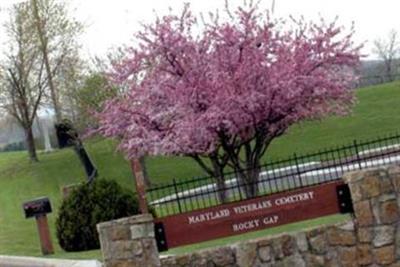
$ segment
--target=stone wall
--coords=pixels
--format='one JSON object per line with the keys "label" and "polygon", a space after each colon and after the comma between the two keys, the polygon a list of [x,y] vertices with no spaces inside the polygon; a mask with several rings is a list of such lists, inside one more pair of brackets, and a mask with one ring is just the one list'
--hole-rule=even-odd
{"label": "stone wall", "polygon": [[[400,196],[400,166],[392,166],[387,168],[374,169],[356,172],[345,175],[344,179],[349,185],[352,197],[354,209],[354,217],[346,222],[336,225],[325,226],[297,233],[266,237],[214,249],[204,250],[189,254],[165,257],[161,259],[161,266],[171,267],[192,266],[235,266],[239,267],[262,266],[390,266],[400,266],[400,223],[399,218]],[[153,266],[145,264],[141,265],[122,265],[125,266]]]}
{"label": "stone wall", "polygon": [[[341,266],[338,262],[347,263],[355,262],[357,254],[356,239],[353,222],[350,221],[341,225],[329,226],[310,230],[305,232],[268,237],[210,250],[206,250],[190,254],[168,257],[162,260],[162,266],[242,266]],[[342,266],[356,266],[350,264]]]}
{"label": "stone wall", "polygon": [[143,215],[135,216],[98,224],[97,227],[99,234],[103,257],[104,266],[109,267],[156,267],[160,266],[160,262],[154,237],[153,217],[149,214]]}

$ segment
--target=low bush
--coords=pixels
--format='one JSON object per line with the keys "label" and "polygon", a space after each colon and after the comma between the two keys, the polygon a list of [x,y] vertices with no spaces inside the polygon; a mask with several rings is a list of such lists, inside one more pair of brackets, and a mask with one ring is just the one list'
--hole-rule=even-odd
{"label": "low bush", "polygon": [[61,247],[66,251],[81,251],[95,249],[100,247],[98,235],[96,228],[97,223],[139,214],[138,202],[133,193],[124,190],[114,181],[99,179],[90,184],[83,184],[74,189],[63,202],[60,209],[56,223],[56,228],[58,240]]}

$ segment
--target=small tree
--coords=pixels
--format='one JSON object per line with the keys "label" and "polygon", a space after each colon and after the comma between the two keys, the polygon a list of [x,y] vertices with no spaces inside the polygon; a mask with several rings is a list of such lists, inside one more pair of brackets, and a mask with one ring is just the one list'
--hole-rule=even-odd
{"label": "small tree", "polygon": [[9,39],[9,49],[6,53],[6,60],[0,64],[0,107],[6,110],[18,123],[25,130],[26,142],[30,160],[34,162],[38,161],[32,128],[33,123],[37,114],[37,110],[41,102],[47,82],[43,74],[44,68],[42,59],[34,44],[35,38],[32,33],[32,26],[27,19],[29,8],[24,2],[13,6],[10,13],[11,17],[9,22],[5,24]]}
{"label": "small tree", "polygon": [[[117,86],[113,86],[109,81],[106,76],[103,72],[93,72],[86,78],[82,86],[76,89],[74,94],[74,98],[77,104],[79,115],[79,124],[81,124],[81,128],[85,127],[89,127],[96,128],[98,122],[94,120],[92,115],[93,113],[101,111],[103,103],[108,100],[114,98],[120,94],[121,94],[121,90]],[[146,186],[150,186],[151,182],[147,172],[145,155],[139,158],[139,160],[141,165]],[[96,61],[100,64],[105,63],[97,58]]]}
{"label": "small tree", "polygon": [[35,35],[37,39],[37,45],[42,55],[50,93],[50,97],[55,114],[56,119],[59,123],[62,118],[62,108],[60,104],[60,89],[56,87],[57,73],[64,61],[74,53],[79,46],[76,41],[77,36],[81,33],[83,27],[81,23],[77,21],[73,18],[68,16],[68,7],[65,1],[45,0],[30,0],[28,4],[31,12],[28,17],[34,26],[31,30]]}
{"label": "small tree", "polygon": [[90,114],[101,109],[102,103],[108,99],[114,98],[117,94],[117,89],[111,85],[105,76],[100,73],[92,73],[84,79],[83,83],[80,87],[75,89],[74,96],[76,103],[77,103],[79,115],[86,125],[90,125],[93,120],[90,116]]}
{"label": "small tree", "polygon": [[115,66],[114,82],[128,86],[129,90],[125,95],[108,102],[99,116],[101,124],[99,132],[108,137],[122,137],[119,148],[125,151],[129,157],[137,157],[145,153],[152,154],[184,155],[191,157],[209,174],[216,178],[221,202],[226,200],[224,169],[227,165],[235,170],[246,196],[251,197],[257,195],[261,159],[273,139],[283,134],[292,124],[307,119],[318,119],[331,114],[346,114],[351,108],[353,101],[351,85],[354,80],[353,72],[348,70],[359,64],[359,47],[353,47],[352,32],[343,36],[341,27],[323,22],[319,24],[296,21],[290,28],[281,20],[273,20],[267,15],[259,13],[256,6],[251,5],[239,9],[231,15],[229,20],[221,22],[215,13],[200,32],[196,29],[197,21],[187,4],[181,16],[166,16],[147,26],[137,34],[138,48],[127,49],[125,59]]}
{"label": "small tree", "polygon": [[396,69],[397,68],[396,63],[398,64],[397,60],[400,53],[400,45],[397,32],[395,30],[391,30],[388,35],[387,39],[378,39],[374,41],[374,52],[383,62],[384,68],[384,72],[385,76],[388,81],[392,81],[395,79]]}

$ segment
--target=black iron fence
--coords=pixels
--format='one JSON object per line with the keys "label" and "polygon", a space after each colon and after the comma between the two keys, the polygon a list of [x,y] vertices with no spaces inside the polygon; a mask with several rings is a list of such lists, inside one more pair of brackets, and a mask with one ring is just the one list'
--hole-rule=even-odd
{"label": "black iron fence", "polygon": [[[262,166],[258,181],[256,182],[258,189],[258,196],[262,196],[296,189],[308,186],[320,184],[340,179],[345,172],[395,163],[400,163],[400,134],[395,134],[372,140],[368,140],[360,142],[355,140],[350,144],[303,155],[294,155],[288,159],[269,162]],[[174,179],[171,183],[151,188],[147,192],[148,204],[155,209],[158,217],[162,217],[213,206],[221,204],[218,197],[219,190],[213,177],[201,177],[178,181]],[[226,173],[225,187],[229,202],[239,201],[245,199],[243,186],[235,173]]]}

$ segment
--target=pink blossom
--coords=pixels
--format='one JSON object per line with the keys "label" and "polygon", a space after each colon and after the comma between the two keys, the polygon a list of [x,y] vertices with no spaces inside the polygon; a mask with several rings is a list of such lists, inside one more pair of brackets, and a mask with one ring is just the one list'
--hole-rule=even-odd
{"label": "pink blossom", "polygon": [[[222,22],[214,21],[203,26],[201,34],[194,34],[197,21],[187,5],[181,16],[167,16],[160,18],[153,24],[147,25],[136,35],[137,47],[127,50],[125,59],[114,67],[112,78],[118,85],[127,87],[126,95],[108,102],[103,111],[98,115],[101,125],[99,132],[108,137],[119,137],[120,147],[130,158],[145,155],[197,155],[208,156],[218,150],[220,155],[229,155],[229,162],[235,169],[256,166],[272,139],[282,134],[294,123],[307,119],[318,119],[331,114],[342,115],[350,111],[353,101],[351,86],[356,78],[352,70],[360,62],[359,46],[355,46],[352,41],[353,32],[343,34],[343,28],[334,23],[297,21],[290,26],[281,20],[274,20],[258,12],[256,6],[238,9],[231,20]],[[239,153],[247,142],[252,144],[252,158],[245,157],[243,166],[236,166]]]}

